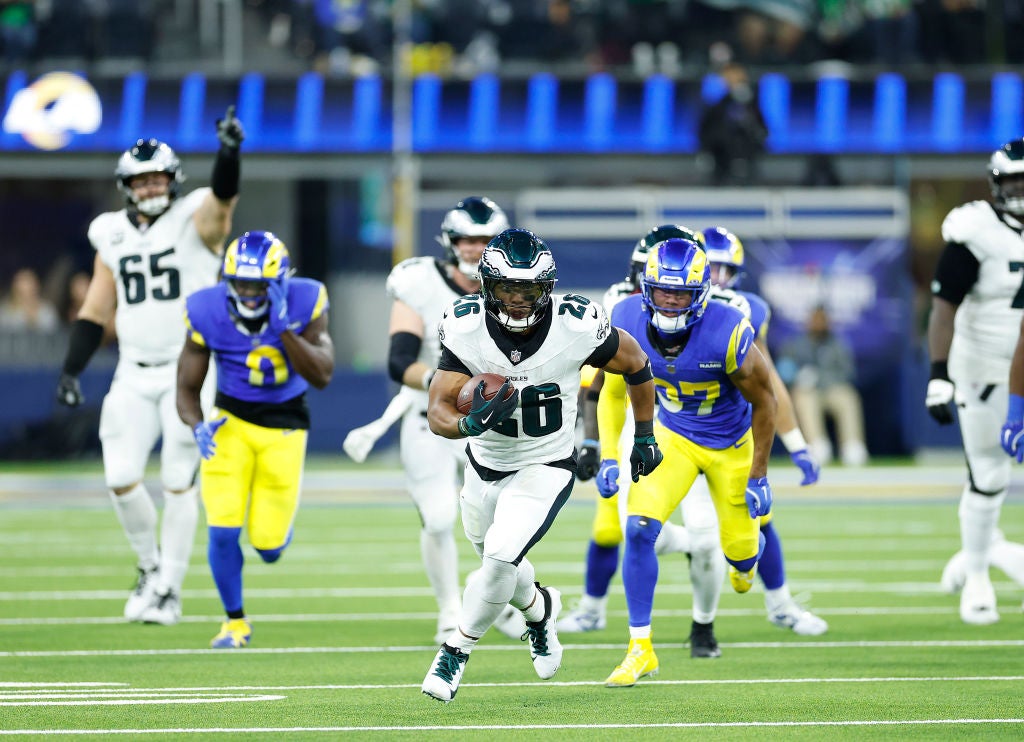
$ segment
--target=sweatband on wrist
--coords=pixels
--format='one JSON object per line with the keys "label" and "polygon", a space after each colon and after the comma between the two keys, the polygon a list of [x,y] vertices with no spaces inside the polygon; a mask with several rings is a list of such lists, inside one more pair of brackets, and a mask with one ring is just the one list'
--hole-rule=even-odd
{"label": "sweatband on wrist", "polygon": [[947,361],[943,360],[944,361],[933,361],[931,364],[929,379],[936,379],[949,380],[947,365]]}
{"label": "sweatband on wrist", "polygon": [[807,448],[807,443],[799,427],[797,427],[785,433],[780,433],[778,436],[781,441],[788,452],[793,453]]}
{"label": "sweatband on wrist", "polygon": [[428,367],[423,376],[421,382],[422,387],[424,390],[428,390],[430,386],[431,381],[435,373],[435,369]]}
{"label": "sweatband on wrist", "polygon": [[221,201],[227,201],[239,194],[240,169],[240,162],[238,150],[234,150],[221,145],[216,156],[211,179],[211,188],[214,195]]}
{"label": "sweatband on wrist", "polygon": [[634,428],[634,437],[636,438],[653,436],[653,420],[649,421],[636,421]]}
{"label": "sweatband on wrist", "polygon": [[1013,421],[1018,421],[1024,418],[1024,396],[1011,393],[1009,395],[1007,419]]}
{"label": "sweatband on wrist", "polygon": [[63,366],[63,373],[75,376],[81,375],[92,356],[101,344],[104,331],[104,327],[90,320],[79,318],[73,324],[71,330],[68,349]]}
{"label": "sweatband on wrist", "polygon": [[598,402],[600,394],[600,392],[588,389],[585,394],[585,400],[592,402]]}
{"label": "sweatband on wrist", "polygon": [[468,417],[464,416],[458,419],[457,426],[458,430],[463,436],[468,437],[473,437],[474,434],[469,430],[467,422]]}
{"label": "sweatband on wrist", "polygon": [[650,362],[648,359],[643,368],[635,372],[623,375],[627,384],[633,386],[642,384],[653,379],[653,375]]}

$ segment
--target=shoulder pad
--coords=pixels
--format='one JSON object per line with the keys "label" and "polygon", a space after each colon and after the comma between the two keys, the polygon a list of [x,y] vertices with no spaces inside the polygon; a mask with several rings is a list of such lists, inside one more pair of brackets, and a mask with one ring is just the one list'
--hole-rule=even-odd
{"label": "shoulder pad", "polygon": [[409,298],[421,286],[428,270],[434,270],[434,258],[421,256],[407,259],[401,262],[392,269],[386,281],[386,289],[389,296],[393,299],[397,299],[409,303]]}
{"label": "shoulder pad", "polygon": [[972,201],[964,204],[950,211],[942,223],[942,237],[945,242],[965,244],[972,241],[978,230],[995,218],[995,213],[988,201]]}
{"label": "shoulder pad", "polygon": [[446,307],[439,327],[442,343],[447,336],[471,335],[483,331],[485,312],[484,304],[482,298],[478,293],[459,297]]}

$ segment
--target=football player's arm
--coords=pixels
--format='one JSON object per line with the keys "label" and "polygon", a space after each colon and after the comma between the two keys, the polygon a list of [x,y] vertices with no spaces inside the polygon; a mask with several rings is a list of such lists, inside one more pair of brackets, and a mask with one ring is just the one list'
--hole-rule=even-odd
{"label": "football player's arm", "polygon": [[459,439],[465,437],[458,424],[463,415],[456,407],[457,398],[463,386],[469,379],[471,375],[458,371],[438,369],[434,375],[429,387],[429,396],[427,417],[430,430],[437,435],[450,439]]}
{"label": "football player's arm", "polygon": [[104,332],[116,310],[117,296],[115,280],[111,271],[96,254],[93,275],[77,317],[71,328],[68,346],[57,388],[57,398],[59,402],[70,407],[81,405],[85,401],[77,378],[85,369],[92,357],[103,341]]}
{"label": "football player's arm", "polygon": [[417,360],[423,341],[425,330],[423,320],[415,310],[403,301],[396,299],[392,305],[389,324],[389,345],[388,366],[389,376],[395,381],[415,389],[424,390],[428,389],[435,369]]}
{"label": "football player's arm", "polygon": [[768,461],[776,429],[777,402],[773,387],[771,373],[767,361],[755,344],[746,356],[738,369],[728,376],[748,402],[752,405],[752,432],[754,443],[753,461],[749,477],[755,479],[767,476]]}
{"label": "football player's arm", "polygon": [[963,244],[949,240],[940,256],[936,269],[933,283],[931,309],[927,330],[927,338],[931,369],[930,378],[948,380],[946,366],[954,332],[954,318],[958,307],[976,282],[980,267],[977,257]]}
{"label": "football player's arm", "polygon": [[235,107],[230,105],[223,118],[217,120],[217,134],[220,146],[215,158],[211,179],[211,189],[193,215],[193,220],[198,233],[205,245],[215,254],[220,255],[225,241],[231,230],[233,213],[238,200],[240,173],[240,161],[239,152],[244,133],[241,123],[234,115]]}
{"label": "football player's arm", "polygon": [[598,409],[599,397],[604,384],[605,375],[603,370],[598,368],[590,383],[583,391],[583,402],[582,406],[584,433],[585,438],[595,440],[599,439]]}
{"label": "football player's arm", "polygon": [[195,342],[192,338],[188,337],[179,356],[177,370],[176,403],[178,414],[181,420],[192,429],[204,420],[200,402],[200,393],[208,371],[211,353],[208,348]]}
{"label": "football player's arm", "polygon": [[333,343],[328,333],[327,313],[325,312],[308,323],[301,334],[296,334],[290,330],[281,334],[281,339],[288,357],[296,371],[307,381],[319,390],[325,388],[332,378],[334,367],[334,352]]}
{"label": "football player's arm", "polygon": [[602,458],[619,460],[619,444],[626,417],[625,409],[627,392],[625,379],[619,374],[608,376],[604,379],[595,408]]}
{"label": "football player's arm", "polygon": [[1024,396],[1024,320],[1022,320],[1019,333],[1016,344],[1011,363],[1009,382],[1009,393]]}
{"label": "football player's arm", "polygon": [[[603,367],[605,371],[622,375],[629,388],[629,395],[636,424],[653,423],[655,400],[655,388],[648,357],[637,341],[626,331],[616,328],[619,340],[617,353]],[[606,378],[605,384],[610,383]]]}

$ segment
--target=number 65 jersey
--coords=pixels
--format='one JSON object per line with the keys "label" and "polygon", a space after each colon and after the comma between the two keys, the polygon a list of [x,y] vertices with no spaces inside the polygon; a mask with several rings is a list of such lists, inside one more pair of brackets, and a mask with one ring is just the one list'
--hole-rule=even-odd
{"label": "number 65 jersey", "polygon": [[463,296],[449,306],[438,329],[442,350],[439,369],[467,374],[496,373],[508,377],[520,392],[520,403],[513,415],[495,428],[469,440],[470,454],[478,464],[499,471],[513,472],[525,466],[559,461],[573,456],[581,365],[587,364],[600,369],[616,355],[619,343],[618,332],[611,327],[603,308],[583,297],[569,294],[559,297],[553,296],[533,332],[526,336],[506,331],[486,311],[480,295]]}
{"label": "number 65 jersey", "polygon": [[169,209],[142,231],[130,220],[126,210],[105,213],[95,217],[88,230],[88,237],[102,263],[111,270],[116,284],[117,298],[115,321],[120,356],[127,361],[157,365],[176,361],[184,341],[183,315],[185,298],[191,293],[216,283],[221,259],[203,243],[192,218],[210,189],[201,188],[171,202]]}

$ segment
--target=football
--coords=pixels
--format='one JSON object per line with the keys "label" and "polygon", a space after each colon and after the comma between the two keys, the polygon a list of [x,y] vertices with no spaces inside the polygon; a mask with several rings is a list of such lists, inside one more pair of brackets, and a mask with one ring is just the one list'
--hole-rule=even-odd
{"label": "football", "polygon": [[[493,399],[507,378],[499,374],[489,373],[483,373],[472,377],[464,384],[457,398],[456,406],[462,414],[469,414],[472,408],[474,392],[482,380],[485,384],[483,395],[486,400]],[[514,393],[514,386],[510,385],[505,400]]]}

